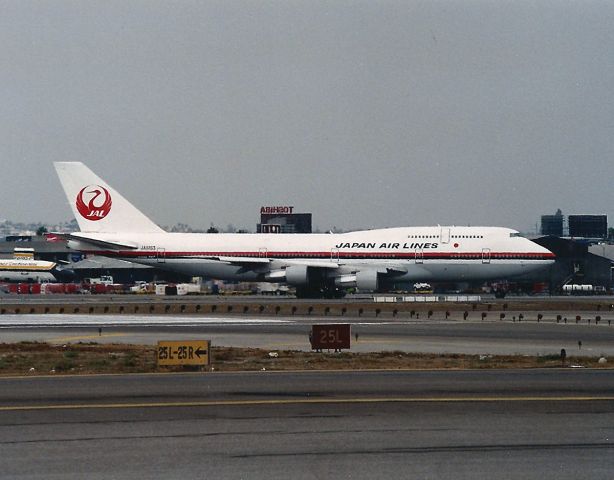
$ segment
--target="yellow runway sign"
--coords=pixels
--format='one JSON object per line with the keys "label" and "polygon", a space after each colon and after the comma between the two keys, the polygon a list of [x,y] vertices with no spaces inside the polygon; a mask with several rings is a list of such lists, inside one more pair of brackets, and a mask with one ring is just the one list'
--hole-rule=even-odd
{"label": "yellow runway sign", "polygon": [[187,365],[202,366],[210,364],[210,340],[189,340],[185,341],[159,341],[158,344],[157,358],[158,366],[182,366]]}

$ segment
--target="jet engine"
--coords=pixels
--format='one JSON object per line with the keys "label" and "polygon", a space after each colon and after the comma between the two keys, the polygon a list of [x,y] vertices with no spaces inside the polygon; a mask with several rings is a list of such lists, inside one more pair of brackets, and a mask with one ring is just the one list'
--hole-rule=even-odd
{"label": "jet engine", "polygon": [[303,286],[309,284],[309,267],[304,265],[293,265],[281,270],[274,270],[265,275],[266,281],[283,282],[293,286]]}
{"label": "jet engine", "polygon": [[374,291],[378,290],[379,284],[379,275],[377,270],[361,270],[352,274],[342,275],[335,278],[335,284],[340,287],[345,288],[352,287],[356,287],[360,290],[365,290]]}
{"label": "jet engine", "polygon": [[285,269],[286,273],[286,282],[291,285],[296,286],[307,285],[309,282],[309,271],[308,266],[298,265],[296,266],[290,266]]}

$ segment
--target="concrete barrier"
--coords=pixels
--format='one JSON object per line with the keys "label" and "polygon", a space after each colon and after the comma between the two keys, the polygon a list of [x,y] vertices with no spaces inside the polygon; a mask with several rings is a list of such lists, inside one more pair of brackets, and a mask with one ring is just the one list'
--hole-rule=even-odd
{"label": "concrete barrier", "polygon": [[[11,314],[69,314],[86,315],[90,314],[139,315],[257,315],[280,316],[321,316],[333,317],[337,316],[426,318],[430,315],[434,318],[448,318],[462,320],[479,319],[482,311],[493,312],[492,318],[520,319],[524,316],[520,312],[539,311],[542,318],[554,320],[557,313],[559,322],[562,318],[561,313],[565,312],[569,318],[596,316],[585,312],[601,312],[603,320],[610,320],[602,312],[610,312],[610,302],[604,302],[598,311],[594,302],[559,301],[551,302],[545,300],[530,302],[526,301],[509,303],[491,302],[487,303],[461,302],[461,296],[456,296],[457,302],[428,302],[423,300],[410,302],[388,301],[338,301],[334,302],[274,301],[241,302],[229,300],[225,301],[213,301],[206,299],[173,301],[169,299],[151,301],[127,302],[118,295],[118,299],[94,301],[90,297],[85,301],[54,302],[34,304],[14,298],[0,298],[0,315]],[[505,318],[499,315],[506,311]]]}

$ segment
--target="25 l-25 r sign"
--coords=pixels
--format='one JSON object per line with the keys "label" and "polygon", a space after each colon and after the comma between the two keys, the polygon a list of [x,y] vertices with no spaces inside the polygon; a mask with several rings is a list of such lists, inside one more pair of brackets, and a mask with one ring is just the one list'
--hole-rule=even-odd
{"label": "25 l-25 r sign", "polygon": [[162,341],[158,342],[157,361],[159,366],[185,366],[189,365],[202,366],[210,364],[210,340],[199,340],[195,341]]}

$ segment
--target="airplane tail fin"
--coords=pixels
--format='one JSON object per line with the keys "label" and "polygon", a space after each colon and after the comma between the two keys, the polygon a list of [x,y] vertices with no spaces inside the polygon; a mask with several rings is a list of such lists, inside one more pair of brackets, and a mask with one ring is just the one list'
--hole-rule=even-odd
{"label": "airplane tail fin", "polygon": [[159,233],[164,231],[154,223],[146,216],[81,162],[54,162],[55,168],[72,210],[82,232],[105,233],[120,233],[124,232],[139,233]]}

